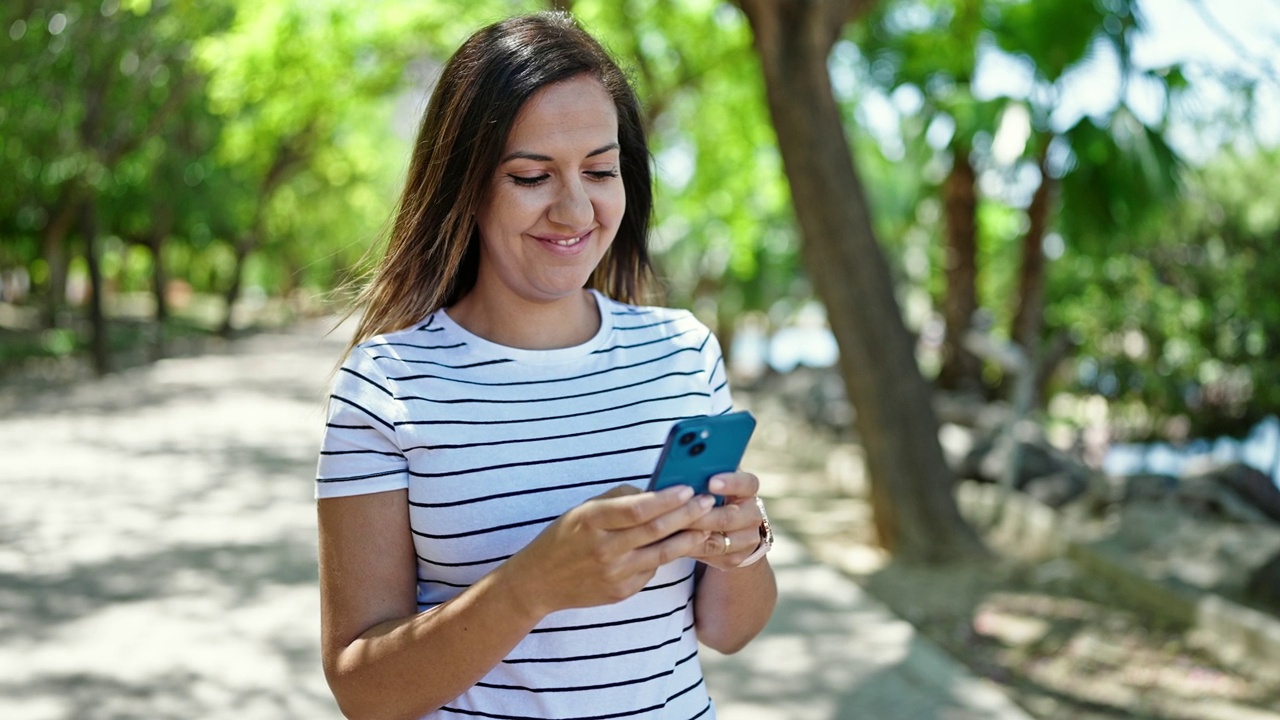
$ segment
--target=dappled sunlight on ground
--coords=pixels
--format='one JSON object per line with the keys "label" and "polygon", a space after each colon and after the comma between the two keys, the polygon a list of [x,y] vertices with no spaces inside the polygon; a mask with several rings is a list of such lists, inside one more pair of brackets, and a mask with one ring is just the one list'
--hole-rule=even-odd
{"label": "dappled sunlight on ground", "polygon": [[[7,469],[0,478],[0,609],[0,718],[339,718],[319,670],[314,519],[311,481],[323,412],[324,380],[342,346],[301,336],[246,340],[226,354],[168,360],[58,392],[34,394],[15,386],[0,390],[0,453]],[[256,353],[246,372],[244,352]]]}
{"label": "dappled sunlight on ground", "polygon": [[875,544],[865,479],[856,464],[858,449],[820,429],[810,428],[774,398],[739,392],[739,399],[763,418],[748,460],[761,473],[772,515],[820,559],[841,568],[863,588],[981,676],[999,683],[1010,695],[1039,718],[1047,720],[1095,720],[1129,718],[1193,720],[1280,720],[1280,678],[1267,668],[1246,664],[1229,665],[1197,649],[1186,633],[1132,608],[1109,586],[1064,557],[1032,557],[1009,545],[1016,537],[991,537],[1000,559],[943,568],[913,566],[891,561]]}
{"label": "dappled sunlight on ground", "polygon": [[[58,390],[0,386],[0,495],[0,718],[338,718],[319,669],[313,478],[327,379],[343,346],[341,337],[319,339],[326,325],[246,338],[202,357],[178,358]],[[785,531],[772,557],[781,590],[779,609],[765,633],[738,655],[703,654],[708,681],[723,720],[813,720],[872,717],[882,720],[1025,719],[1008,696],[1044,720],[1094,720],[1130,718],[1279,720],[1280,684],[1253,668],[1227,666],[1196,650],[1178,630],[1152,623],[1067,559],[1013,557],[943,569],[903,566],[875,547],[859,450],[803,423],[770,398],[742,391],[737,400],[756,412],[760,425],[743,467],[760,475],[771,513]]]}
{"label": "dappled sunlight on ground", "polygon": [[[53,391],[46,386],[0,385],[0,495],[0,718],[26,720],[144,718],[339,718],[320,671],[313,479],[327,380],[343,347],[341,337],[318,340],[326,325],[248,337],[201,357],[179,358]],[[778,611],[764,633],[744,651],[728,657],[707,649],[702,658],[720,720],[829,720],[870,717],[880,720],[1026,720],[1026,716],[986,680],[974,676],[851,581],[784,534],[772,556],[782,592]],[[788,465],[762,470],[769,488],[806,477]],[[823,522],[833,532],[855,515],[835,503]],[[761,425],[771,436],[779,433],[767,415]]]}

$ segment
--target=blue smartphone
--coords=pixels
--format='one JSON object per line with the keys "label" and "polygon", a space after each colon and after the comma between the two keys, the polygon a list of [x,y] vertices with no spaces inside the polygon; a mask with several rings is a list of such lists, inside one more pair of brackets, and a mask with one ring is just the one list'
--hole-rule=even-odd
{"label": "blue smartphone", "polygon": [[[676,422],[668,434],[655,470],[651,477],[648,490],[655,491],[674,485],[689,485],[699,494],[708,494],[708,480],[714,475],[737,470],[756,424],[754,417],[747,411],[739,411],[721,415],[687,419]],[[723,497],[715,496],[717,505],[723,504]]]}

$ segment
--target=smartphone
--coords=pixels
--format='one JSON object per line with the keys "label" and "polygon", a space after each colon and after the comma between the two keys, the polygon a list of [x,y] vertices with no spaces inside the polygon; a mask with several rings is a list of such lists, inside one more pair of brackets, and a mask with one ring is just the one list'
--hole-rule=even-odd
{"label": "smartphone", "polygon": [[[714,475],[737,470],[756,424],[754,417],[747,411],[739,411],[721,415],[687,419],[676,422],[668,434],[655,470],[651,477],[648,490],[655,491],[674,485],[689,485],[699,494],[708,494],[708,480]],[[723,504],[723,497],[715,496],[717,505]]]}

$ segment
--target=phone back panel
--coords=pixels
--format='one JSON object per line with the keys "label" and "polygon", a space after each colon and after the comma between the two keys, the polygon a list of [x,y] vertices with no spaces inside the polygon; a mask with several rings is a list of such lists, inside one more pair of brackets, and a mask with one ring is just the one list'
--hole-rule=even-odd
{"label": "phone back panel", "polygon": [[756,424],[754,417],[749,412],[741,411],[724,415],[682,420],[676,423],[669,433],[656,469],[648,489],[657,490],[673,485],[683,484],[692,486],[699,495],[707,493],[707,482],[713,475],[737,470]]}

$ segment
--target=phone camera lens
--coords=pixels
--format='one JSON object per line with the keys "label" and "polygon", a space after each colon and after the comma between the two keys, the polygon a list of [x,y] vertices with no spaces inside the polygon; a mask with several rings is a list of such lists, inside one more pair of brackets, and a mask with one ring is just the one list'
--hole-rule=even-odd
{"label": "phone camera lens", "polygon": [[694,441],[696,437],[695,432],[686,432],[680,436],[678,443],[683,446],[688,445]]}
{"label": "phone camera lens", "polygon": [[690,456],[697,456],[705,451],[706,447],[705,443],[700,442],[690,447]]}

